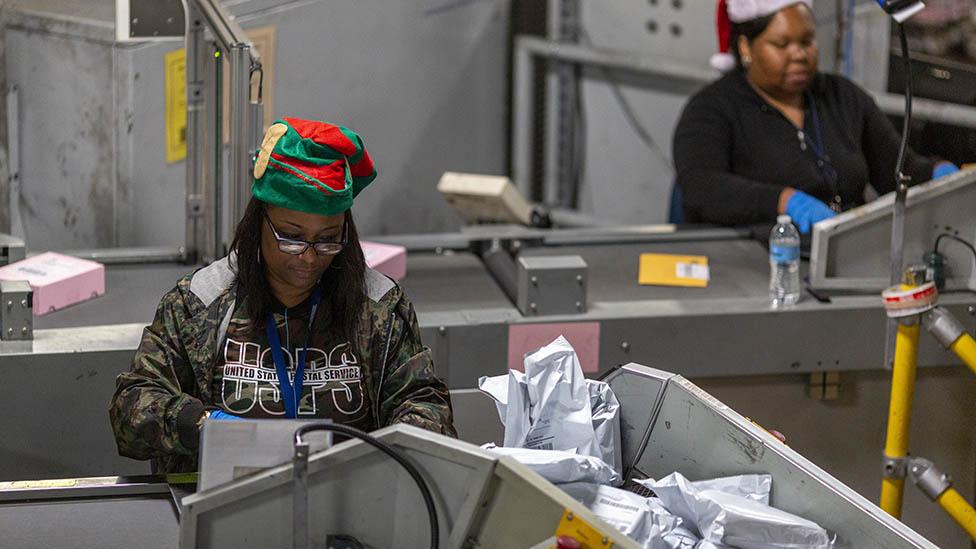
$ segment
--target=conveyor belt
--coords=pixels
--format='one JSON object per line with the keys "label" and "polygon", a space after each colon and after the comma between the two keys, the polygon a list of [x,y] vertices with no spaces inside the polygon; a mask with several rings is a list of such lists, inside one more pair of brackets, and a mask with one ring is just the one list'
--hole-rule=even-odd
{"label": "conveyor belt", "polygon": [[432,255],[408,255],[407,277],[402,282],[402,286],[419,313],[430,313],[471,309],[513,308],[512,304],[485,269],[480,260],[472,254],[465,253],[438,256]]}
{"label": "conveyor belt", "polygon": [[179,264],[148,264],[144,265],[106,265],[106,294],[102,296],[34,319],[34,329],[62,328],[100,325],[150,322],[161,297],[174,286],[179,279],[197,267]]}
{"label": "conveyor belt", "polygon": [[[106,265],[106,295],[34,319],[35,329],[65,328],[107,324],[148,323],[152,318],[161,296],[172,288],[181,277],[197,268],[191,265],[171,264],[151,264],[147,265]],[[418,312],[425,313],[474,309],[512,307],[511,303],[486,271],[477,257],[468,253],[452,253],[440,256],[415,254],[408,256],[407,276],[402,284]]]}
{"label": "conveyor belt", "polygon": [[[695,242],[626,244],[540,248],[529,249],[522,253],[526,256],[555,255],[580,255],[586,261],[588,269],[588,297],[591,302],[645,300],[669,300],[764,297],[768,295],[769,262],[766,250],[757,242],[749,240],[727,240]],[[703,255],[708,257],[711,279],[707,288],[686,288],[637,285],[639,258],[641,253],[662,253],[688,255]]]}

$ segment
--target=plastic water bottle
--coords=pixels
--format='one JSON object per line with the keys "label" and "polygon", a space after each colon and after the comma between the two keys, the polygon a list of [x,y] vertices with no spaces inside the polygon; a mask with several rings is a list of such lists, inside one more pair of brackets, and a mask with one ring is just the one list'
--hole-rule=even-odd
{"label": "plastic water bottle", "polygon": [[799,274],[800,248],[800,236],[789,215],[779,215],[777,219],[777,223],[772,229],[769,240],[770,260],[770,274],[769,293],[773,306],[792,305],[799,301],[801,293]]}

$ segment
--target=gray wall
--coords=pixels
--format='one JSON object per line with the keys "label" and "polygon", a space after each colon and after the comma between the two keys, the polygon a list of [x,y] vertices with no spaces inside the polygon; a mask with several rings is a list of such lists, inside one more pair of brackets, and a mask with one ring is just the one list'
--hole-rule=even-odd
{"label": "gray wall", "polygon": [[[273,114],[329,120],[350,126],[362,134],[381,174],[355,210],[364,234],[455,230],[460,222],[434,189],[443,171],[454,170],[502,174],[506,169],[509,22],[510,0],[451,2],[436,0],[241,0],[226,3],[244,28],[271,25],[277,26]],[[178,42],[114,44],[113,0],[47,1],[27,8],[44,12],[43,17],[7,17],[5,68],[8,83],[19,86],[23,197],[19,203],[29,247],[34,250],[147,245],[181,245],[185,240],[183,163],[165,163],[164,54],[183,45]]]}

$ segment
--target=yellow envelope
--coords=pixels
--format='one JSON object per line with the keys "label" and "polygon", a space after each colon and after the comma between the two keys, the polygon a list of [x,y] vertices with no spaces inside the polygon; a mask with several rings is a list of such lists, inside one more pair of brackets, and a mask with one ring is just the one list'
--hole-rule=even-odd
{"label": "yellow envelope", "polygon": [[648,253],[640,255],[639,270],[639,285],[655,285],[693,287],[707,287],[710,276],[709,271],[708,260],[707,256],[697,256]]}

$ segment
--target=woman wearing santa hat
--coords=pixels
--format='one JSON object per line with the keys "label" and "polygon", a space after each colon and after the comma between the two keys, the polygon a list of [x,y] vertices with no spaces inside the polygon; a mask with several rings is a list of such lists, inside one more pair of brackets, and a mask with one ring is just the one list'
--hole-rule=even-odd
{"label": "woman wearing santa hat", "polygon": [[[721,0],[718,10],[720,53],[712,58],[713,66],[728,73],[692,97],[681,116],[674,137],[674,159],[687,222],[741,225],[772,223],[779,214],[789,214],[802,233],[808,233],[814,223],[864,203],[865,186],[870,185],[881,195],[894,189],[899,135],[868,94],[842,76],[818,72],[818,54],[811,0]],[[934,166],[931,161],[909,151],[904,171],[917,183],[956,169],[949,162]]]}

